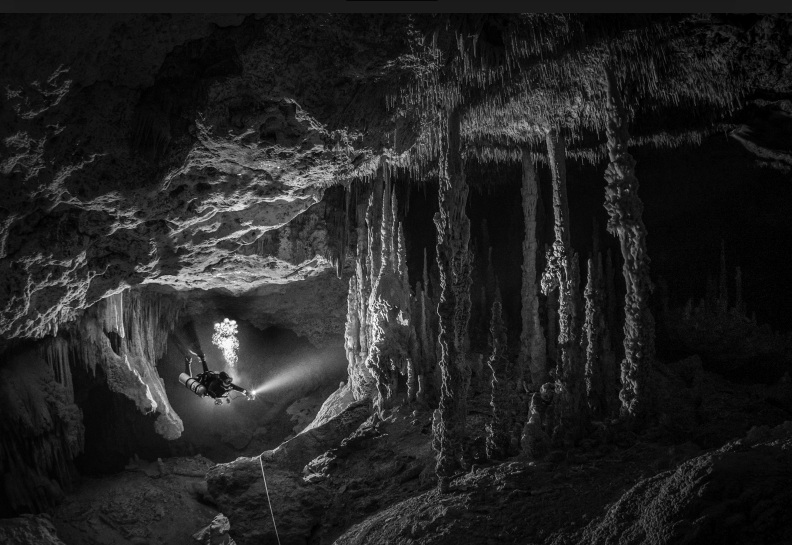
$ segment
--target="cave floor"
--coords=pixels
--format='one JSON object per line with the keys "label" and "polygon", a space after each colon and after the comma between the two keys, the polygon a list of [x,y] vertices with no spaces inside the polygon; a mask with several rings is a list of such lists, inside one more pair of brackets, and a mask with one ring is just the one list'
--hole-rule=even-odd
{"label": "cave floor", "polygon": [[[738,385],[711,373],[704,373],[690,412],[668,413],[666,420],[639,435],[603,425],[574,449],[552,451],[542,462],[515,458],[499,463],[481,462],[454,478],[448,494],[437,493],[429,411],[399,406],[387,412],[384,420],[369,417],[339,449],[322,446],[306,469],[272,466],[267,468],[272,498],[282,539],[292,542],[289,532],[304,524],[314,529],[299,542],[341,545],[387,543],[463,544],[546,544],[577,543],[576,537],[638,482],[662,473],[744,434],[754,426],[774,426],[792,418],[788,410],[774,401],[780,396],[775,387]],[[162,464],[141,462],[112,477],[85,480],[52,515],[65,544],[120,545],[150,543],[185,544],[220,511],[231,519],[231,536],[241,544],[267,542],[265,528],[269,518],[256,464],[245,457],[224,466],[237,477],[234,492],[215,508],[207,498],[205,474],[214,464],[209,459],[199,457],[163,459]],[[482,393],[469,403],[468,436],[481,445],[487,420],[488,395]],[[276,472],[293,475],[280,486]],[[668,401],[669,405],[684,404],[680,399]],[[682,422],[680,414],[694,415]]]}
{"label": "cave floor", "polygon": [[113,476],[98,478],[84,478],[77,488],[52,514],[60,538],[68,545],[137,545],[150,544],[186,545],[194,543],[191,536],[209,524],[218,511],[200,500],[205,496],[206,484],[203,477],[213,462],[200,456],[189,458],[162,459],[162,463],[141,461],[130,463],[125,471]]}

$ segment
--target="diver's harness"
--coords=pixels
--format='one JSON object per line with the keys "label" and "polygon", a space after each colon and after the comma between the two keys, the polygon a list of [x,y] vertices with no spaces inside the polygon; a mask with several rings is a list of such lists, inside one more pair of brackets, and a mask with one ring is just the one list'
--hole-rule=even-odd
{"label": "diver's harness", "polygon": [[[194,377],[190,376],[186,373],[182,373],[179,377],[180,382],[187,388],[200,397],[204,397],[208,395],[214,399],[215,405],[222,405],[222,400],[225,399],[227,404],[231,402],[229,394],[231,390],[225,390],[221,395],[213,395],[209,393],[208,385],[220,374],[214,371],[206,371]],[[255,399],[255,394],[249,393],[246,389],[240,392],[250,400]]]}

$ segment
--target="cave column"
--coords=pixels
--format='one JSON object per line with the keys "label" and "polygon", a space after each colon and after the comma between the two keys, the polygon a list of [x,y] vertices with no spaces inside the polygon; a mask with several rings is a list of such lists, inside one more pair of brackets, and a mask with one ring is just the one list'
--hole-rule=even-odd
{"label": "cave column", "polygon": [[440,299],[437,310],[439,321],[438,341],[441,351],[439,366],[442,380],[439,407],[435,413],[433,425],[433,445],[438,454],[436,468],[440,492],[446,491],[451,477],[461,465],[465,432],[466,400],[470,371],[465,356],[465,346],[470,310],[471,263],[468,248],[470,236],[470,221],[465,212],[468,190],[463,170],[460,146],[460,114],[455,109],[447,116],[440,146],[439,169],[439,211],[434,217],[437,233],[437,261],[440,274]]}
{"label": "cave column", "polygon": [[569,216],[566,185],[565,152],[565,139],[556,129],[549,129],[546,134],[548,157],[552,174],[555,241],[547,257],[547,268],[542,278],[542,290],[546,294],[558,289],[559,307],[559,326],[558,347],[560,355],[556,370],[554,409],[553,439],[557,441],[573,442],[581,432],[586,412],[582,400],[584,385],[584,367],[580,343],[581,322],[579,285],[580,275],[577,255],[572,251],[569,232]]}
{"label": "cave column", "polygon": [[626,287],[625,303],[624,344],[625,355],[621,365],[621,415],[629,420],[639,423],[644,420],[650,409],[650,372],[655,353],[655,323],[648,304],[651,282],[649,275],[649,259],[646,246],[646,229],[642,219],[643,204],[638,195],[639,184],[634,172],[635,161],[627,150],[629,137],[627,129],[627,117],[612,71],[606,68],[607,88],[607,146],[610,162],[605,173],[606,185],[604,205],[609,214],[608,231],[618,237],[624,262],[623,271]]}
{"label": "cave column", "polygon": [[536,260],[538,243],[536,237],[537,218],[536,218],[539,189],[536,173],[528,149],[522,149],[522,200],[525,230],[523,245],[522,286],[522,324],[518,378],[518,389],[526,378],[524,374],[528,373],[527,381],[537,388],[546,381],[546,343],[539,317],[539,305]]}

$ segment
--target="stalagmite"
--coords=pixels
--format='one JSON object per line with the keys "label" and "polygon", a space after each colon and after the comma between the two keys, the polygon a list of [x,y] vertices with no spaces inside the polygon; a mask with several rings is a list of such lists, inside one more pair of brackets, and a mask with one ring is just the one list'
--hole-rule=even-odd
{"label": "stalagmite", "polygon": [[565,153],[564,138],[554,128],[547,132],[548,159],[553,177],[553,202],[556,239],[547,256],[547,268],[542,276],[541,285],[543,293],[547,294],[557,289],[559,300],[559,327],[558,346],[560,353],[556,368],[554,408],[555,428],[553,432],[553,440],[567,443],[574,442],[582,431],[586,412],[582,401],[584,390],[584,365],[580,348],[581,306],[579,299],[579,268],[576,254],[571,251],[569,229],[569,217],[566,188]]}
{"label": "stalagmite", "polygon": [[[604,294],[601,288],[601,280],[597,274],[602,271],[594,263],[594,259],[588,259],[588,277],[585,292],[585,317],[584,330],[586,358],[585,371],[586,395],[589,409],[592,415],[598,416],[607,414],[606,387],[606,373],[602,356],[604,346],[605,328],[605,322],[603,312]],[[599,254],[595,254],[598,259]]]}
{"label": "stalagmite", "polygon": [[[401,376],[406,378],[408,401],[418,396],[419,378],[415,364],[418,352],[418,340],[413,323],[413,300],[407,275],[406,250],[402,228],[398,218],[398,204],[391,186],[389,165],[383,161],[369,198],[365,216],[367,235],[366,259],[364,264],[363,251],[359,246],[355,283],[350,282],[350,288],[359,291],[348,303],[347,332],[348,355],[353,353],[357,345],[360,349],[350,373],[353,394],[357,400],[373,396],[375,408],[381,413],[389,407],[398,389]],[[352,338],[357,331],[360,338],[359,344]],[[358,240],[359,245],[363,238],[359,233]]]}
{"label": "stalagmite", "polygon": [[492,305],[489,335],[490,354],[487,362],[491,375],[491,397],[492,417],[487,426],[486,451],[488,459],[503,459],[508,457],[510,448],[511,430],[513,426],[513,411],[510,387],[510,380],[511,368],[507,353],[507,334],[502,315],[500,291],[496,289],[495,300]]}
{"label": "stalagmite", "polygon": [[[423,288],[420,294],[420,310],[421,318],[420,322],[421,326],[420,339],[421,352],[423,360],[421,367],[422,371],[418,376],[419,386],[419,392],[421,396],[425,396],[428,392],[427,387],[434,382],[429,379],[434,379],[437,359],[436,354],[436,349],[437,343],[433,333],[434,323],[432,317],[437,315],[430,310],[436,306],[432,304],[433,299],[430,297],[427,255],[426,250],[424,247],[423,284]],[[420,385],[421,381],[425,382],[423,386]]]}
{"label": "stalagmite", "polygon": [[628,141],[627,118],[612,71],[606,68],[608,98],[607,103],[607,145],[610,162],[605,173],[607,184],[605,195],[605,207],[609,214],[608,231],[619,238],[624,263],[623,270],[626,285],[624,335],[624,356],[621,373],[622,387],[620,394],[622,415],[640,424],[650,412],[651,396],[650,372],[655,353],[655,324],[647,301],[652,287],[649,275],[649,260],[646,247],[646,229],[642,220],[643,205],[638,195],[638,181],[634,173],[635,161],[627,150]]}
{"label": "stalagmite", "polygon": [[470,308],[471,265],[468,250],[470,234],[470,222],[465,211],[468,191],[468,187],[465,179],[460,151],[460,113],[455,110],[448,115],[440,149],[439,188],[439,210],[434,219],[437,231],[437,261],[440,274],[441,293],[437,311],[439,318],[439,344],[442,352],[439,364],[442,380],[439,408],[435,413],[433,443],[437,452],[436,470],[440,492],[447,491],[450,479],[462,462],[465,432],[466,399],[469,377],[469,370],[464,351]]}
{"label": "stalagmite", "polygon": [[522,288],[521,292],[522,308],[521,312],[522,320],[518,376],[518,389],[524,380],[531,383],[535,390],[547,380],[546,343],[539,316],[539,306],[536,258],[538,245],[536,234],[537,221],[536,217],[539,188],[536,173],[528,150],[524,149],[522,153],[522,204],[525,230],[523,243]]}
{"label": "stalagmite", "polygon": [[348,307],[345,341],[348,359],[348,373],[353,396],[357,401],[372,396],[374,380],[365,364],[369,351],[370,338],[369,311],[368,305],[371,287],[371,278],[370,267],[374,256],[369,247],[372,241],[370,224],[374,206],[372,205],[374,190],[367,200],[357,205],[357,235],[355,275],[349,282]]}

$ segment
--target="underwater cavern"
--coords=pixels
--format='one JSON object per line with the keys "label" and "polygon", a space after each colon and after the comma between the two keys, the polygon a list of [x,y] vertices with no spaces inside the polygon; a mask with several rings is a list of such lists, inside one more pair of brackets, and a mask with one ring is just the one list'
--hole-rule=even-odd
{"label": "underwater cavern", "polygon": [[0,543],[13,545],[276,544],[754,545],[792,543],[792,135],[792,16],[785,14],[321,14],[0,15]]}

